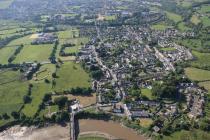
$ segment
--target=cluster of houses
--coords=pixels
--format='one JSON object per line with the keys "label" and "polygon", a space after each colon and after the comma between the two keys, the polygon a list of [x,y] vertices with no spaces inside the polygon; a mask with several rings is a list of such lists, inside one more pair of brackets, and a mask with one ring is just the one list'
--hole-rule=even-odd
{"label": "cluster of houses", "polygon": [[56,42],[57,40],[57,36],[53,33],[40,33],[36,36],[38,37],[34,40],[33,40],[31,44],[33,45],[46,44],[52,44]]}

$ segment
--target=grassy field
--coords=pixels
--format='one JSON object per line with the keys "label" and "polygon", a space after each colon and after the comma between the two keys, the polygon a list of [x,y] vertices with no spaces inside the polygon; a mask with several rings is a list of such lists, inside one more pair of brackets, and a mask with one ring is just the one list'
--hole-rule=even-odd
{"label": "grassy field", "polygon": [[0,64],[8,64],[8,59],[9,59],[11,55],[13,55],[17,47],[6,47],[1,49],[0,50]]}
{"label": "grassy field", "polygon": [[178,29],[183,32],[191,30],[191,28],[187,27],[185,23],[184,22],[180,22],[178,25]]}
{"label": "grassy field", "polygon": [[196,130],[188,131],[183,130],[181,131],[176,132],[169,136],[164,136],[164,138],[160,140],[209,140],[210,138],[210,134],[206,132],[200,130]]}
{"label": "grassy field", "polygon": [[200,69],[189,67],[190,68],[186,68],[185,71],[186,75],[192,80],[199,81],[203,81],[210,80],[210,71]]}
{"label": "grassy field", "polygon": [[198,16],[194,15],[193,15],[190,20],[191,20],[192,23],[196,25],[200,23],[201,21]]}
{"label": "grassy field", "polygon": [[14,63],[32,62],[36,61],[39,62],[45,61],[49,61],[48,59],[50,55],[53,48],[53,44],[48,44],[44,45],[30,45],[24,46],[24,47],[21,51],[17,56],[15,60],[14,59]]}
{"label": "grassy field", "polygon": [[23,45],[27,45],[32,44],[30,43],[34,40],[29,37],[32,35],[27,35],[29,36],[25,36],[14,40],[10,42],[7,46],[15,46],[23,44]]}
{"label": "grassy field", "polygon": [[195,51],[192,52],[193,54],[196,58],[196,60],[191,63],[192,66],[201,67],[210,66],[210,53],[202,53]]}
{"label": "grassy field", "polygon": [[[7,70],[9,71],[1,72],[0,75],[0,110],[0,114],[4,113],[8,113],[9,116],[12,111],[18,111],[21,107],[23,104],[23,96],[27,94],[28,87],[28,83],[27,82],[23,82],[19,80],[20,78],[20,73],[19,71],[15,71]],[[7,84],[2,84],[5,83]]]}
{"label": "grassy field", "polygon": [[209,27],[210,25],[210,18],[206,16],[205,17],[201,17],[201,20],[204,26],[205,27]]}
{"label": "grassy field", "polygon": [[56,85],[55,90],[58,91],[64,91],[62,90],[78,87],[90,87],[90,79],[89,75],[85,72],[79,64],[75,64],[74,62],[66,62],[58,69],[57,74],[58,78],[56,78]]}
{"label": "grassy field", "polygon": [[141,89],[141,91],[142,95],[147,97],[148,99],[153,100],[154,98],[152,95],[152,93],[150,89],[148,89],[144,88],[146,89]]}
{"label": "grassy field", "polygon": [[176,49],[172,47],[169,47],[165,48],[160,48],[160,50],[165,51],[172,51],[176,50]]}
{"label": "grassy field", "polygon": [[200,9],[197,11],[200,13],[205,13],[210,12],[210,5],[202,5]]}
{"label": "grassy field", "polygon": [[202,48],[201,40],[197,39],[184,39],[182,40],[178,40],[177,42],[182,45],[189,48],[196,50],[200,50],[198,49]]}
{"label": "grassy field", "polygon": [[51,84],[39,83],[41,84],[33,84],[32,93],[31,95],[32,101],[31,103],[25,105],[22,111],[25,115],[29,117],[33,117],[39,108],[39,106],[42,102],[42,100],[45,94],[50,92],[52,91],[51,88]]}
{"label": "grassy field", "polygon": [[0,9],[5,9],[9,7],[14,0],[1,0],[0,3]]}
{"label": "grassy field", "polygon": [[148,118],[141,118],[140,121],[140,125],[143,127],[148,128],[153,122],[153,120]]}
{"label": "grassy field", "polygon": [[168,26],[163,24],[155,24],[157,25],[152,25],[152,27],[151,28],[155,30],[164,30],[172,26]]}
{"label": "grassy field", "polygon": [[166,12],[166,15],[168,18],[176,23],[182,20],[182,17],[179,15],[174,13],[168,12],[166,10],[165,14]]}
{"label": "grassy field", "polygon": [[51,115],[51,113],[53,113],[59,111],[59,109],[57,105],[52,105],[54,106],[49,106],[44,109],[40,111],[39,115],[40,117],[47,116],[47,117]]}
{"label": "grassy field", "polygon": [[204,87],[207,91],[208,89],[209,94],[210,92],[210,81],[206,81],[208,82],[199,82],[199,86]]}

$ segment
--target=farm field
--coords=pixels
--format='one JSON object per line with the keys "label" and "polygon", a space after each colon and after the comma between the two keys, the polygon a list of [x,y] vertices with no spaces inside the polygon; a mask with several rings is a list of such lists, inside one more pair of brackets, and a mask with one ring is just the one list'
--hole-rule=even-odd
{"label": "farm field", "polygon": [[23,109],[22,111],[25,115],[29,117],[33,117],[35,115],[39,108],[39,106],[42,102],[42,100],[45,94],[50,92],[52,91],[51,86],[51,84],[48,84],[42,83],[40,84],[33,84],[33,86],[31,96],[32,100],[31,103],[26,104]]}
{"label": "farm field", "polygon": [[9,59],[12,54],[13,56],[13,54],[15,51],[17,47],[6,47],[1,49],[0,50],[0,64],[8,64],[8,59]]}
{"label": "farm field", "polygon": [[90,79],[89,75],[85,72],[79,64],[75,64],[74,62],[65,62],[58,70],[56,74],[57,74],[58,78],[55,79],[56,83],[56,85],[54,89],[57,91],[62,91],[68,89],[79,87],[90,87]]}
{"label": "farm field", "polygon": [[24,46],[24,47],[21,51],[17,56],[15,60],[14,59],[14,63],[32,62],[36,61],[39,62],[45,61],[49,61],[48,59],[50,55],[53,48],[53,44],[48,44],[44,45],[30,45]]}
{"label": "farm field", "polygon": [[165,12],[168,18],[176,23],[182,20],[182,17],[179,15],[174,13],[168,12],[167,11]]}
{"label": "farm field", "polygon": [[14,40],[10,42],[7,46],[15,46],[23,44],[24,45],[30,45],[33,39],[30,38],[31,35],[27,35],[27,36],[22,37]]}
{"label": "farm field", "polygon": [[209,67],[210,65],[210,53],[201,53],[196,51],[192,51],[193,54],[196,58],[196,60],[191,63],[192,66],[201,67],[199,68],[205,67]]}
{"label": "farm field", "polygon": [[152,27],[151,28],[155,30],[164,30],[172,26],[168,26],[163,24],[155,24],[157,25],[152,25]]}
{"label": "farm field", "polygon": [[27,94],[28,88],[28,83],[26,82],[20,81],[20,76],[21,76],[19,71],[16,71],[8,70],[4,72],[0,72],[0,109],[1,115],[4,113],[8,113],[6,114],[10,115],[12,111],[17,111],[22,107],[23,103],[23,96]]}
{"label": "farm field", "polygon": [[210,134],[206,132],[199,130],[195,130],[197,129],[191,131],[181,130],[183,131],[178,131],[169,136],[166,136],[162,139],[165,140],[187,140],[185,139],[192,140],[206,140],[210,139]]}
{"label": "farm field", "polygon": [[185,71],[186,75],[192,80],[197,81],[203,81],[210,80],[210,71],[200,69],[189,67],[190,68],[186,68]]}
{"label": "farm field", "polygon": [[52,80],[52,72],[53,74],[56,70],[56,66],[52,64],[45,64],[41,66],[39,70],[40,71],[37,71],[34,75],[32,82],[44,82],[44,79]]}
{"label": "farm field", "polygon": [[190,28],[186,26],[184,22],[180,22],[178,25],[178,29],[183,32],[186,31],[192,30]]}
{"label": "farm field", "polygon": [[199,86],[203,87],[207,90],[208,90],[209,93],[210,91],[210,81],[206,81],[208,82],[199,82]]}

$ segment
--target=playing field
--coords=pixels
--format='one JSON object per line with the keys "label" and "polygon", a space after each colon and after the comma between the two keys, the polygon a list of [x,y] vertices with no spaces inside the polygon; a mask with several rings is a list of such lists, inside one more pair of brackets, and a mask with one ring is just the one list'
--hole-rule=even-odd
{"label": "playing field", "polygon": [[85,72],[79,64],[75,64],[74,62],[66,62],[58,69],[57,74],[58,78],[56,78],[56,83],[55,90],[58,91],[64,91],[64,90],[73,88],[78,87],[90,87],[90,79],[89,75]]}
{"label": "playing field", "polygon": [[0,49],[0,64],[7,64],[8,63],[8,59],[13,55],[17,47],[7,47]]}
{"label": "playing field", "polygon": [[53,44],[47,44],[45,45],[30,45],[24,46],[24,47],[21,51],[17,56],[15,60],[14,59],[14,63],[32,62],[36,61],[38,62],[49,61],[48,58],[49,58],[53,48]]}

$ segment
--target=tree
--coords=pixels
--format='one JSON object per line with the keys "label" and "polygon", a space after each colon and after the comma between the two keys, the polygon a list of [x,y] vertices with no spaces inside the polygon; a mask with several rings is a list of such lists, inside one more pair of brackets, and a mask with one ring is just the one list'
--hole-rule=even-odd
{"label": "tree", "polygon": [[14,110],[11,114],[11,117],[12,115],[14,119],[19,119],[20,117],[20,113],[15,111]]}
{"label": "tree", "polygon": [[64,108],[68,100],[68,98],[64,96],[59,97],[55,98],[54,103],[58,105],[60,109]]}
{"label": "tree", "polygon": [[2,116],[4,120],[6,120],[10,118],[8,114],[6,113],[5,112]]}
{"label": "tree", "polygon": [[31,100],[32,100],[30,96],[26,95],[23,97],[23,102],[26,104],[31,102]]}
{"label": "tree", "polygon": [[43,97],[43,102],[47,102],[47,101],[51,100],[51,95],[52,94],[48,93],[44,95],[46,96]]}

